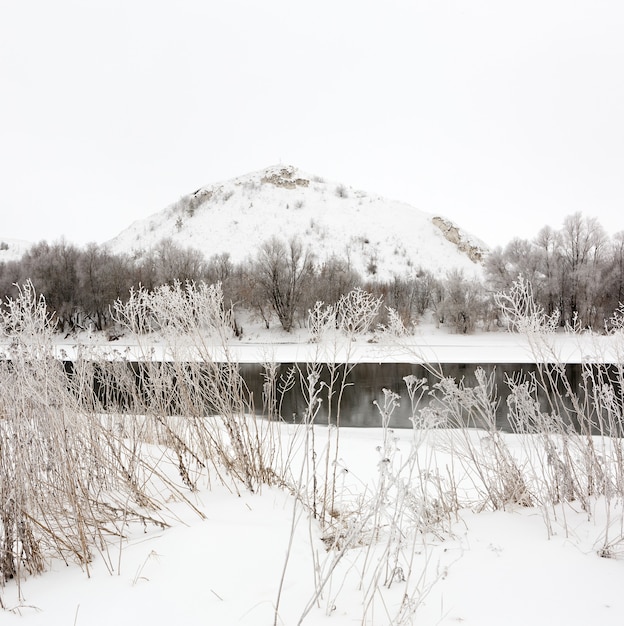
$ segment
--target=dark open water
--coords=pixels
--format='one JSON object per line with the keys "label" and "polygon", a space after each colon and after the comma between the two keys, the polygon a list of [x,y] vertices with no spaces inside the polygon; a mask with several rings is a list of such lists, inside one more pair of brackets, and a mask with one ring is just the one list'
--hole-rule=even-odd
{"label": "dark open water", "polygon": [[[411,428],[413,413],[404,378],[411,375],[419,379],[425,379],[430,392],[439,381],[439,377],[422,365],[401,363],[387,363],[377,364],[363,363],[353,367],[349,374],[341,403],[340,416],[340,425],[352,427],[379,427],[382,421],[379,410],[375,403],[384,404],[384,388],[389,389],[400,396],[400,402],[394,411],[389,426],[396,428]],[[443,375],[469,387],[476,386],[475,370],[480,367],[487,376],[492,376],[495,392],[492,399],[498,400],[496,411],[496,425],[503,430],[511,430],[508,418],[507,398],[509,394],[509,388],[506,382],[507,377],[539,376],[540,366],[526,363],[486,364],[443,364]],[[306,364],[299,364],[292,387],[283,393],[277,393],[281,419],[288,422],[298,422],[303,420],[306,412],[306,401],[301,390],[301,380],[306,378]],[[253,398],[253,406],[257,414],[269,415],[266,402],[264,370],[260,364],[240,364],[240,371]],[[570,363],[564,369],[566,378],[573,390],[582,394],[583,365]],[[138,389],[143,385],[149,368],[139,363],[128,363]],[[162,388],[165,410],[173,414],[178,412],[176,408],[175,392]],[[320,396],[322,400],[321,408],[314,420],[319,424],[327,424],[327,393],[325,388]],[[418,408],[435,407],[435,398],[426,391]],[[280,378],[287,375],[294,364],[281,364],[278,369],[277,388],[281,386]],[[543,391],[537,396],[542,411],[550,411],[548,397]],[[95,394],[101,399],[112,395],[103,393],[101,383],[96,382]],[[614,386],[620,407],[624,404],[622,400],[621,387],[616,380]],[[329,379],[327,366],[321,366],[321,380],[327,383]],[[560,383],[556,393],[565,400],[566,390]],[[338,388],[337,384],[331,423],[335,423],[335,410]],[[73,369],[71,362],[65,362],[65,368],[70,376]],[[118,397],[118,402],[123,405],[123,392]],[[175,376],[168,384],[175,386]],[[210,407],[205,407],[206,412],[211,413]],[[106,369],[105,364],[100,364],[101,369]]]}
{"label": "dark open water", "polygon": [[[403,378],[410,375],[426,379],[430,391],[440,378],[422,365],[399,363],[387,363],[377,364],[363,363],[355,366],[348,377],[349,385],[345,390],[342,402],[340,424],[344,426],[376,427],[381,425],[380,413],[375,403],[384,404],[384,387],[401,396],[400,405],[393,412],[390,425],[396,428],[412,428],[412,407]],[[499,429],[510,430],[506,400],[510,392],[505,377],[512,376],[538,374],[539,365],[525,363],[487,364],[446,364],[442,366],[444,376],[463,382],[466,387],[476,386],[475,370],[480,367],[489,378],[491,374],[499,401],[496,413],[496,419]],[[297,384],[292,390],[284,394],[281,415],[284,420],[297,421],[301,419],[307,407],[300,389]],[[262,405],[264,379],[260,365],[242,364],[241,372],[254,396],[257,412]],[[565,374],[573,389],[578,389],[583,367],[579,364],[565,365]],[[327,412],[322,404],[316,423],[327,423]],[[420,403],[419,408],[427,407],[432,401],[431,395],[427,392]],[[543,410],[548,411],[548,400],[543,392],[538,397]],[[281,364],[279,371],[284,375],[293,364]],[[328,381],[327,373],[324,368],[320,379]],[[565,389],[561,385],[557,391],[565,397]],[[305,376],[305,366],[300,366]],[[323,405],[327,402],[324,396]]]}

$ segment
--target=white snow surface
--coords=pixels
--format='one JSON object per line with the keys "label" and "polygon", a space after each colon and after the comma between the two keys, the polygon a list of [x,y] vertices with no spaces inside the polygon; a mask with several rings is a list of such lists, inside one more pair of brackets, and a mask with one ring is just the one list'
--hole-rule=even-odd
{"label": "white snow surface", "polygon": [[[110,547],[106,559],[97,555],[88,574],[77,565],[53,561],[48,572],[23,581],[20,600],[14,580],[0,590],[5,610],[0,613],[2,624],[37,626],[102,626],[138,624],[200,626],[211,624],[222,626],[273,624],[278,587],[289,554],[277,624],[296,624],[312,595],[314,575],[313,553],[323,563],[330,557],[320,539],[320,531],[298,507],[292,543],[289,547],[294,500],[286,491],[265,487],[257,495],[244,491],[238,495],[219,485],[204,486],[195,494],[188,494],[206,518],[202,520],[182,504],[168,504],[173,526],[165,530],[131,527],[122,543]],[[624,563],[621,558],[601,558],[597,553],[608,522],[598,501],[591,522],[583,511],[572,508],[554,521],[550,538],[539,509],[510,506],[506,511],[461,511],[447,536],[425,538],[416,548],[413,564],[418,575],[422,569],[424,597],[412,620],[403,623],[452,625],[460,623],[488,626],[510,625],[557,626],[620,626],[624,618],[624,597],[621,591]],[[361,624],[363,593],[359,588],[358,563],[354,553],[341,562],[334,584],[302,623],[312,626]],[[378,429],[341,429],[341,464],[358,488],[375,481],[383,433]],[[402,597],[388,593],[384,604],[377,599],[369,609],[367,625],[389,625],[385,610],[393,615]],[[396,431],[392,436],[406,451],[412,436],[411,431]],[[449,461],[434,440],[430,448],[440,466]],[[506,437],[511,449],[521,448],[520,441]],[[325,436],[320,428],[317,437]]]}
{"label": "white snow surface", "polygon": [[[268,487],[255,494],[242,490],[240,496],[206,478],[196,494],[187,494],[206,517],[202,520],[184,504],[173,502],[167,504],[172,527],[165,530],[143,526],[130,528],[125,539],[109,547],[106,556],[96,555],[88,574],[77,565],[53,561],[45,574],[22,581],[20,598],[15,581],[9,581],[0,591],[5,610],[0,613],[0,623],[24,626],[102,626],[134,624],[202,626],[208,624],[223,626],[273,624],[278,587],[289,554],[277,624],[296,624],[312,595],[314,576],[313,556],[325,564],[327,556],[318,529],[298,507],[293,519],[294,498],[286,491]],[[599,499],[590,517],[578,507],[548,511],[552,531],[548,534],[543,510],[511,505],[506,511],[473,511],[468,505],[453,522],[451,533],[423,538],[414,555],[415,568],[422,568],[424,596],[412,623],[449,625],[576,626],[620,626],[624,621],[623,558],[602,558],[597,554],[607,528],[621,519],[621,510],[609,521]],[[363,623],[363,593],[358,587],[358,560],[350,556],[341,562],[337,577],[302,623],[312,625],[388,624],[387,612],[393,614],[402,598],[388,595],[371,606]],[[359,493],[377,480],[382,429],[342,429],[340,439],[340,463],[347,492]],[[447,348],[471,362],[481,360],[496,343],[513,352],[520,343],[517,337],[500,333],[474,335],[462,345],[460,336],[428,334],[431,346],[448,336]],[[425,456],[437,467],[449,469],[443,430],[428,439]],[[391,433],[399,450],[407,451],[415,435],[404,428]],[[503,435],[513,453],[523,450],[521,436]],[[283,437],[291,437],[297,426],[283,425]],[[318,426],[319,441],[327,430]],[[292,519],[296,524],[289,547]],[[622,529],[610,528],[614,536]]]}
{"label": "white snow surface", "polygon": [[0,262],[12,261],[20,259],[25,252],[32,246],[32,243],[27,241],[16,239],[4,238],[0,240]]}
{"label": "white snow surface", "polygon": [[[571,333],[562,330],[553,334],[534,336],[501,330],[489,332],[481,331],[465,335],[454,333],[443,325],[439,326],[426,322],[416,327],[412,334],[393,339],[383,332],[372,331],[347,342],[339,338],[335,342],[331,336],[322,344],[312,341],[308,328],[296,327],[289,333],[283,331],[276,320],[268,330],[251,315],[244,312],[236,315],[239,324],[243,329],[243,337],[237,338],[232,334],[227,343],[230,358],[241,363],[262,363],[266,362],[293,363],[322,362],[329,360],[369,363],[523,363],[546,362],[579,363],[594,360],[605,363],[621,361],[624,357],[620,338],[591,332]],[[186,358],[193,359],[192,349],[185,353],[183,340],[177,344],[175,356],[170,350],[168,341],[156,333],[146,336],[142,345],[138,346],[135,338],[130,335],[122,335],[113,341],[107,341],[103,333],[82,332],[66,338],[58,334],[54,337],[56,356],[73,359],[79,346],[87,346],[99,356],[140,360],[146,358],[145,345],[151,346],[147,357],[159,359]],[[225,357],[220,339],[215,339],[211,357],[220,361]],[[209,337],[201,343],[210,346]],[[0,340],[0,356],[3,344]]]}
{"label": "white snow surface", "polygon": [[[394,276],[408,276],[423,268],[440,275],[455,269],[463,271],[468,277],[481,276],[481,266],[448,240],[432,221],[434,216],[402,202],[390,200],[303,172],[292,166],[277,165],[227,181],[202,187],[163,210],[133,224],[107,244],[113,252],[146,252],[164,238],[169,238],[180,245],[197,249],[208,257],[227,252],[233,261],[240,262],[254,256],[260,245],[275,235],[285,242],[296,235],[321,263],[332,256],[347,260],[363,277],[373,277],[371,268],[375,267],[375,278],[386,280]],[[458,228],[462,242],[472,245],[484,252],[488,249],[480,240]]]}

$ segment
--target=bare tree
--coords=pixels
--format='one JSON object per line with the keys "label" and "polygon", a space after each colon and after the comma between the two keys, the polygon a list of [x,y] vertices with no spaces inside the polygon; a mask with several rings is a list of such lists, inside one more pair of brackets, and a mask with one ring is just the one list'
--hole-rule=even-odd
{"label": "bare tree", "polygon": [[366,288],[372,292],[383,296],[386,306],[392,308],[399,316],[403,324],[408,328],[416,324],[427,309],[433,306],[436,290],[439,290],[439,282],[430,271],[420,269],[413,275],[409,277],[403,277],[395,276],[390,282],[373,284]]}
{"label": "bare tree", "polygon": [[80,252],[77,247],[62,239],[51,245],[44,241],[40,242],[27,251],[22,260],[24,274],[19,280],[32,280],[34,286],[40,293],[44,294],[49,308],[56,313],[59,323],[59,330],[73,329],[78,322],[80,314],[77,304],[77,293],[78,285],[76,269],[77,261]]}
{"label": "bare tree", "polygon": [[262,245],[256,258],[253,271],[266,299],[270,304],[278,318],[284,330],[290,332],[293,326],[304,289],[313,273],[313,264],[309,251],[303,248],[301,241],[297,238],[293,238],[286,244],[277,237],[273,237]]}
{"label": "bare tree", "polygon": [[157,285],[173,284],[177,281],[183,282],[188,281],[198,281],[202,279],[205,271],[205,258],[201,252],[193,248],[184,248],[176,244],[170,238],[165,238],[153,249],[151,253],[156,274]]}
{"label": "bare tree", "polygon": [[624,231],[620,231],[613,236],[611,251],[611,260],[613,276],[613,287],[611,292],[617,304],[613,309],[614,311],[620,303],[624,303]]}
{"label": "bare tree", "polygon": [[600,272],[607,240],[604,230],[596,218],[587,218],[578,212],[566,217],[561,234],[560,247],[567,280],[563,314],[565,320],[570,321],[577,313],[584,323],[591,325],[597,321],[596,298],[600,288]]}
{"label": "bare tree", "polygon": [[505,246],[504,250],[500,247],[495,248],[487,257],[485,263],[485,272],[491,287],[495,290],[505,289],[521,275],[535,285],[541,277],[541,262],[539,251],[535,244],[525,239],[514,238]]}
{"label": "bare tree", "polygon": [[124,255],[116,255],[92,242],[86,246],[79,256],[77,262],[78,291],[77,299],[86,321],[93,324],[96,330],[103,330],[110,319],[110,307],[116,299],[126,297],[132,285],[131,261]]}
{"label": "bare tree", "polygon": [[[540,265],[542,274],[541,283],[538,287],[539,295],[535,296],[543,305],[549,315],[562,308],[562,297],[564,281],[564,273],[562,260],[560,252],[560,242],[561,234],[549,226],[545,226],[539,232],[534,241],[540,257]],[[511,283],[504,288],[510,288]]]}
{"label": "bare tree", "polygon": [[327,304],[336,304],[341,297],[362,284],[361,278],[357,272],[350,267],[346,260],[333,256],[321,263],[315,273],[314,278],[306,292],[302,305],[305,310],[311,310],[317,301],[322,301]]}

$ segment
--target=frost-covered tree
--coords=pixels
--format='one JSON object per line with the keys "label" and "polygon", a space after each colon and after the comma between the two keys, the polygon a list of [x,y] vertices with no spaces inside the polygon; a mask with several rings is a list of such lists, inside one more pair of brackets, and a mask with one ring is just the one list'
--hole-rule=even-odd
{"label": "frost-covered tree", "polygon": [[[549,315],[562,308],[562,297],[564,281],[564,273],[562,261],[559,249],[561,234],[549,226],[545,226],[538,233],[534,241],[539,255],[541,275],[536,297],[540,302]],[[505,287],[509,287],[511,283]]]}
{"label": "frost-covered tree", "polygon": [[597,314],[596,299],[601,287],[600,283],[607,240],[604,230],[596,218],[588,218],[577,212],[565,218],[561,233],[560,248],[565,271],[566,284],[562,312],[566,320],[571,320],[574,315],[578,314],[583,322],[593,326],[598,321]]}
{"label": "frost-covered tree", "polygon": [[455,332],[463,334],[473,332],[479,323],[485,318],[487,309],[487,296],[481,283],[475,279],[469,279],[464,276],[463,272],[455,270],[448,273],[446,277],[442,282],[443,294],[438,311],[439,318],[453,328]]}
{"label": "frost-covered tree", "polygon": [[618,247],[617,240],[610,242],[602,227],[595,218],[586,218],[579,212],[565,218],[563,227],[557,231],[548,226],[541,229],[533,241],[514,239],[503,249],[497,248],[489,256],[485,264],[485,273],[488,286],[496,291],[507,290],[520,276],[532,286],[534,298],[550,316],[558,310],[561,324],[580,321],[585,326],[601,328],[604,320],[609,318],[617,307],[619,300],[610,297],[614,290],[618,290]]}

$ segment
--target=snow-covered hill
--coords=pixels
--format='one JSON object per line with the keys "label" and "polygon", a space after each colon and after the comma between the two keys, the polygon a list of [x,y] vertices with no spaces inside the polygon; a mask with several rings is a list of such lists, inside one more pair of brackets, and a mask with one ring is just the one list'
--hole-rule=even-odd
{"label": "snow-covered hill", "polygon": [[170,238],[180,245],[196,248],[208,256],[228,252],[235,263],[253,257],[261,244],[273,236],[286,240],[297,235],[312,251],[319,262],[334,256],[348,260],[353,268],[366,277],[389,278],[394,275],[408,275],[422,267],[440,275],[452,269],[460,269],[470,276],[480,274],[485,245],[442,217],[425,213],[405,203],[389,200],[302,172],[291,166],[278,165],[224,182],[202,187],[162,211],[132,224],[108,244],[112,251],[137,253],[148,250],[164,238]]}
{"label": "snow-covered hill", "polygon": [[31,242],[15,239],[8,239],[0,239],[0,262],[3,262],[20,259],[24,253],[32,246]]}

